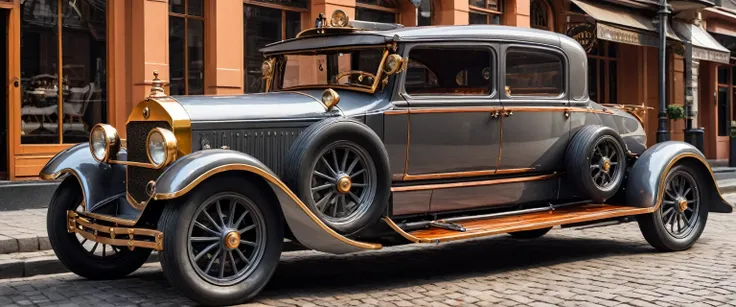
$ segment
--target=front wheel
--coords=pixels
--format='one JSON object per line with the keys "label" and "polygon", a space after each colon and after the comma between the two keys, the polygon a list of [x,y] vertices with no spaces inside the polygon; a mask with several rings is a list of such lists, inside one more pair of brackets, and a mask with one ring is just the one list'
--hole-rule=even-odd
{"label": "front wheel", "polygon": [[270,202],[253,182],[233,177],[220,177],[205,182],[195,190],[182,202],[172,202],[167,205],[159,223],[159,229],[164,232],[164,249],[161,255],[161,262],[165,276],[173,286],[200,304],[211,305],[228,305],[242,303],[254,297],[269,281],[279,261],[283,239],[283,222],[277,203]]}
{"label": "front wheel", "polygon": [[132,251],[125,247],[112,246],[88,240],[76,233],[70,233],[67,229],[67,210],[82,210],[83,194],[79,185],[75,179],[69,178],[60,185],[53,196],[47,212],[47,226],[50,244],[61,263],[73,273],[89,279],[115,279],[123,277],[133,272],[142,266],[148,258],[152,250],[141,248],[137,248]]}
{"label": "front wheel", "polygon": [[708,190],[701,184],[710,180],[688,164],[681,164],[674,167],[666,174],[665,187],[660,206],[655,212],[637,217],[640,228],[647,242],[660,251],[679,251],[689,249],[700,237],[704,229],[708,215]]}

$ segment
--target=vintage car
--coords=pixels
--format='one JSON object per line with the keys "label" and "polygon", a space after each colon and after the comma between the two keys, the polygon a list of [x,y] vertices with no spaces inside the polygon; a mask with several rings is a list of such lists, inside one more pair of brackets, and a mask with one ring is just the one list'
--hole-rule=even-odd
{"label": "vintage car", "polygon": [[336,254],[351,253],[410,243],[431,244],[503,234],[528,239],[542,236],[554,226],[586,225],[606,221],[637,220],[646,240],[660,252],[689,249],[703,232],[709,212],[732,212],[732,206],[722,198],[709,166],[698,149],[684,142],[664,142],[647,148],[642,122],[643,106],[600,105],[589,99],[586,53],[576,41],[561,34],[531,29],[484,25],[405,28],[399,25],[352,21],[340,10],[329,18],[317,18],[316,27],[302,32],[297,37],[265,46],[262,70],[265,93],[229,96],[167,96],[156,74],[150,95],[133,108],[126,125],[127,140],[121,139],[113,126],[98,123],[91,131],[90,142],[61,151],[42,169],[41,178],[63,179],[48,208],[48,228],[51,245],[63,264],[76,274],[92,279],[120,278],[138,269],[154,250],[158,251],[164,274],[174,287],[203,305],[239,304],[252,298],[270,281],[285,244]]}

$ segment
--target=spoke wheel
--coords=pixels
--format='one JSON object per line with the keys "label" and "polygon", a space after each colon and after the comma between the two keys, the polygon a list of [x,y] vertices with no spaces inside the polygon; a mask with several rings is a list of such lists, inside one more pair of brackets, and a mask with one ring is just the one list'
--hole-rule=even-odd
{"label": "spoke wheel", "polygon": [[589,158],[590,164],[590,175],[594,183],[599,189],[604,190],[611,189],[612,185],[617,182],[622,174],[623,170],[619,167],[620,161],[623,157],[619,154],[620,150],[617,140],[609,136],[604,136],[596,142],[591,153]]}
{"label": "spoke wheel", "polygon": [[[99,259],[103,258],[110,259],[119,258],[122,251],[122,247],[104,244],[97,242],[90,241],[79,234],[75,233],[74,235],[82,248],[90,257]],[[84,211],[84,207],[80,204],[76,209],[76,211],[80,212]],[[96,222],[93,218],[92,223]]]}
{"label": "spoke wheel", "polygon": [[222,193],[213,196],[203,203],[196,212],[189,226],[188,239],[189,259],[199,276],[209,282],[216,285],[231,285],[248,277],[253,271],[263,256],[266,232],[263,215],[256,205],[249,199],[233,193]]}
{"label": "spoke wheel", "polygon": [[318,156],[311,169],[311,197],[317,212],[321,217],[335,224],[348,223],[364,214],[372,203],[376,194],[376,169],[366,150],[349,142],[338,141],[326,147]]}
{"label": "spoke wheel", "polygon": [[666,231],[672,236],[676,238],[683,238],[689,235],[697,225],[700,207],[700,191],[693,176],[684,171],[678,171],[670,174],[666,180],[662,204],[659,208],[662,222]]}

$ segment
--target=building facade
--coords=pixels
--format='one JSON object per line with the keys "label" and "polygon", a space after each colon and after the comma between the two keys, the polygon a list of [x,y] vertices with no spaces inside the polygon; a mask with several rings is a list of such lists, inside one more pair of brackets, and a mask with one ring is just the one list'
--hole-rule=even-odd
{"label": "building facade", "polygon": [[[406,26],[486,24],[531,27],[564,33],[577,39],[589,53],[589,93],[596,101],[613,104],[642,104],[653,107],[645,118],[649,144],[653,144],[657,121],[657,88],[656,1],[502,0],[420,0],[413,3],[408,0],[0,0],[0,21],[6,28],[1,38],[5,85],[2,89],[4,115],[0,117],[0,179],[20,180],[35,177],[42,166],[56,153],[76,143],[86,142],[90,127],[101,122],[113,124],[124,137],[126,119],[133,106],[147,95],[154,70],[159,71],[161,79],[169,81],[168,93],[179,95],[227,95],[262,91],[259,49],[271,42],[295,37],[300,31],[312,27],[320,13],[330,14],[337,9],[344,10],[352,19],[400,23]],[[668,33],[667,104],[689,105],[697,112],[693,123],[705,126],[706,154],[710,158],[724,158],[723,131],[729,132],[736,96],[736,71],[724,46],[736,47],[736,11],[701,0],[672,2],[671,29]],[[669,121],[672,139],[683,139],[684,120]]]}

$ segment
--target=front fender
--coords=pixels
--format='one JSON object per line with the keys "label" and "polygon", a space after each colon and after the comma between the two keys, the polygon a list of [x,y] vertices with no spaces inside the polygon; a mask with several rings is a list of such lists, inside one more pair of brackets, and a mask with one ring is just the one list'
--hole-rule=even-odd
{"label": "front fender", "polygon": [[[83,192],[84,206],[85,211],[91,211],[105,204],[125,196],[125,180],[126,170],[125,165],[101,163],[96,161],[92,156],[89,147],[88,143],[82,143],[66,149],[56,154],[42,169],[39,175],[42,179],[49,180],[54,180],[65,174],[69,174],[76,177]],[[118,159],[122,159],[127,155],[124,149],[121,149],[118,155]]]}
{"label": "front fender", "polygon": [[155,188],[154,199],[159,200],[166,200],[178,198],[188,193],[200,183],[217,174],[225,172],[248,172],[263,178],[276,196],[287,223],[295,237],[302,245],[315,250],[337,254],[341,254],[382,248],[381,244],[374,244],[355,241],[339,234],[326,225],[267,167],[261,162],[252,156],[236,151],[216,149],[195,152],[179,159],[173,164],[157,179]]}
{"label": "front fender", "polygon": [[684,142],[670,141],[657,144],[646,150],[637,160],[629,174],[626,189],[626,202],[634,206],[657,209],[661,203],[665,187],[664,182],[668,172],[677,162],[691,161],[702,173],[707,180],[704,188],[709,189],[711,197],[709,207],[711,212],[728,213],[733,212],[733,206],[727,201],[723,199],[712,171],[704,156],[696,147]]}

